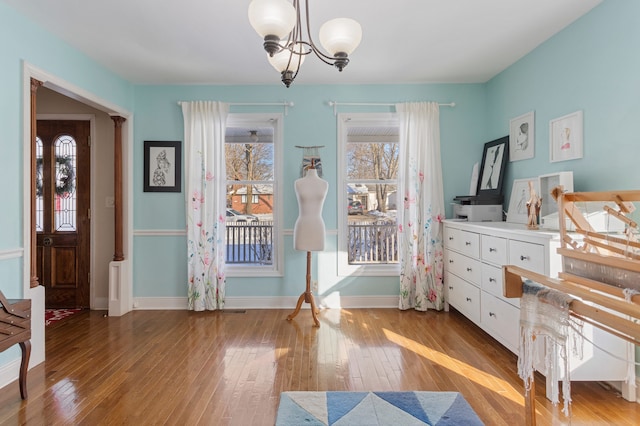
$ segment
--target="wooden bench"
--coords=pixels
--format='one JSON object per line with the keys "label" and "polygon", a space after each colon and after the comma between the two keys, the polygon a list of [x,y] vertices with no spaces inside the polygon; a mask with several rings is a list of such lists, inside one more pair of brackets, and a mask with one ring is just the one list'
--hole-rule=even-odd
{"label": "wooden bench", "polygon": [[22,356],[19,377],[20,394],[22,399],[27,399],[27,373],[31,349],[31,300],[27,299],[7,300],[0,290],[0,353],[16,344],[19,344],[22,352]]}

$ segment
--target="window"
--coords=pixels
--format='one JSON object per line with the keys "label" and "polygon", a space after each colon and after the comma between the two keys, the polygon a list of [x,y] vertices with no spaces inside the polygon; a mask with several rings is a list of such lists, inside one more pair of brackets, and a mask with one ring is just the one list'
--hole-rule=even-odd
{"label": "window", "polygon": [[[259,196],[255,194],[253,194],[251,198],[251,203],[254,204],[258,204],[259,202]],[[246,204],[247,202],[247,195],[245,194],[244,193],[241,197],[241,203]]]}
{"label": "window", "polygon": [[396,214],[398,196],[399,125],[395,114],[338,114],[339,171],[340,193],[338,202],[339,216],[338,232],[340,249],[338,270],[340,275],[396,275],[399,270]]}
{"label": "window", "polygon": [[[35,227],[37,232],[44,232],[46,227],[55,232],[76,231],[77,195],[76,190],[76,172],[77,148],[75,139],[71,135],[63,134],[56,137],[54,141],[46,145],[40,137],[36,137],[35,149],[36,157],[36,197],[35,201],[36,217]],[[53,224],[45,225],[45,211],[53,211]],[[45,201],[51,207],[45,208]]]}
{"label": "window", "polygon": [[281,174],[281,115],[230,114],[228,119],[225,138],[226,174],[226,259],[228,274],[232,276],[274,276],[282,274],[282,233],[278,232],[281,221],[281,196],[277,182]]}

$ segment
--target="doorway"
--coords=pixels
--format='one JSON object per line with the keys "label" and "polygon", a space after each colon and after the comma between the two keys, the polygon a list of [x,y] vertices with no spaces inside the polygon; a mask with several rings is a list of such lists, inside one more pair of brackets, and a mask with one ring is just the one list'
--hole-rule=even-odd
{"label": "doorway", "polygon": [[[44,324],[45,298],[45,287],[39,284],[37,269],[37,247],[35,227],[29,217],[35,200],[31,190],[35,191],[35,185],[31,162],[35,162],[33,134],[37,132],[37,119],[65,119],[61,115],[90,115],[95,113],[68,107],[65,102],[55,103],[48,109],[42,110],[42,96],[44,88],[105,114],[109,124],[102,127],[112,129],[114,125],[110,117],[114,116],[123,117],[127,120],[122,126],[123,166],[122,170],[124,231],[122,235],[126,259],[119,262],[106,261],[104,266],[108,281],[105,286],[104,299],[96,301],[90,299],[90,304],[96,304],[97,309],[108,309],[109,316],[121,316],[131,311],[133,302],[132,280],[133,226],[133,125],[132,114],[126,109],[72,84],[25,61],[23,65],[22,80],[23,93],[22,104],[23,130],[23,177],[21,185],[23,189],[23,213],[25,217],[22,228],[24,247],[23,278],[23,296],[32,300],[32,341],[31,365],[37,365],[45,360],[45,328]],[[92,224],[96,222],[95,197],[99,192],[94,184],[110,180],[99,167],[114,169],[112,160],[106,160],[101,152],[99,162],[94,157],[91,162],[92,180]],[[92,225],[91,242],[91,253],[95,254],[109,241],[114,241],[112,229],[96,235],[92,228],[97,226]],[[104,130],[90,118],[82,117],[67,117],[71,119],[89,120],[91,124],[91,137],[103,134]],[[90,270],[92,275],[90,285],[95,281],[93,276],[96,272],[95,262],[93,258]],[[92,286],[89,298],[102,297]],[[92,143],[91,154],[96,155],[98,143]],[[50,114],[58,117],[37,117]]]}
{"label": "doorway", "polygon": [[40,283],[45,287],[45,308],[90,308],[90,222],[91,216],[90,205],[91,195],[90,122],[78,120],[37,120],[36,153],[36,199],[34,205],[36,209],[37,271]]}

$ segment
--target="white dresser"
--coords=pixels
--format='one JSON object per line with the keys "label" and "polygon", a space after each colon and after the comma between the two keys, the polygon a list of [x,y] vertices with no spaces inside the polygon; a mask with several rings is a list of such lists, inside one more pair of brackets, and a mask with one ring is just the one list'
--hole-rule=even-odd
{"label": "white dresser", "polygon": [[[504,298],[502,280],[502,266],[508,264],[517,266],[555,278],[561,270],[561,256],[556,253],[560,243],[560,233],[541,230],[529,230],[525,225],[502,222],[465,222],[446,219],[444,230],[445,291],[447,303],[460,312],[515,354],[519,352],[519,298]],[[589,325],[585,324],[583,332],[589,340],[618,358],[613,357],[585,341],[583,358],[571,357],[571,380],[619,382],[613,384],[620,389],[626,399],[635,400],[635,389],[630,385],[635,382],[634,368],[629,368],[627,361],[636,359],[633,345]],[[547,382],[547,395],[552,390]],[[631,379],[627,385],[622,382]]]}

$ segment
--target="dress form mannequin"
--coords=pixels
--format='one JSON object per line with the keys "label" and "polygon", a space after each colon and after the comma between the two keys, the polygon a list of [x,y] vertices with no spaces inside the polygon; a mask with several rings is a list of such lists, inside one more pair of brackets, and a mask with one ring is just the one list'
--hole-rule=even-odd
{"label": "dress form mannequin", "polygon": [[295,181],[294,186],[299,206],[299,215],[294,227],[294,249],[307,251],[306,291],[300,295],[294,312],[288,316],[286,320],[292,320],[299,312],[303,301],[310,304],[315,327],[319,327],[318,313],[310,286],[311,278],[311,251],[320,251],[324,249],[325,231],[325,226],[322,216],[322,208],[328,189],[328,183],[319,177],[313,165],[307,171],[305,176]]}
{"label": "dress form mannequin", "polygon": [[296,250],[313,251],[319,251],[324,250],[325,230],[325,226],[322,216],[322,207],[325,200],[328,188],[328,182],[318,177],[316,168],[311,168],[307,170],[305,177],[296,180],[294,185],[299,207],[299,215],[294,227],[294,247]]}

